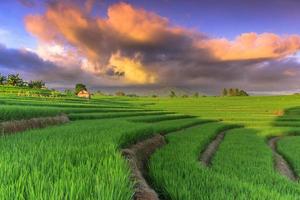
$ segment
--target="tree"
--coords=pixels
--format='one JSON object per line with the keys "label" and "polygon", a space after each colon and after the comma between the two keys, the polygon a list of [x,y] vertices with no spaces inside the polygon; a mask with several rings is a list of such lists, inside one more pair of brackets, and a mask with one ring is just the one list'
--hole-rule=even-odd
{"label": "tree", "polygon": [[4,76],[0,73],[0,85],[4,85],[5,81],[6,81],[6,77]]}
{"label": "tree", "polygon": [[23,79],[18,75],[20,74],[9,74],[7,80],[7,84],[13,86],[23,86],[24,84]]}
{"label": "tree", "polygon": [[240,96],[249,96],[249,95],[246,91],[242,90],[240,92]]}
{"label": "tree", "polygon": [[128,94],[125,96],[132,97],[138,97],[138,95],[136,94]]}
{"label": "tree", "polygon": [[234,89],[232,88],[230,88],[228,92],[228,96],[234,96]]}
{"label": "tree", "polygon": [[170,93],[170,95],[168,95],[172,98],[177,96],[176,95],[175,91],[171,90]]}
{"label": "tree", "polygon": [[45,82],[44,82],[41,80],[31,80],[28,84],[28,86],[29,88],[40,89],[44,87],[45,86]]}
{"label": "tree", "polygon": [[119,91],[114,94],[117,96],[125,96],[126,95],[123,91]]}
{"label": "tree", "polygon": [[237,88],[235,88],[234,92],[234,96],[240,96],[240,90]]}
{"label": "tree", "polygon": [[230,88],[228,91],[226,88],[224,88],[222,93],[224,97],[225,96],[249,96],[249,94],[243,90],[241,90],[237,88],[233,89],[234,88]]}
{"label": "tree", "polygon": [[228,92],[226,88],[224,88],[222,94],[222,96],[227,96],[228,94]]}
{"label": "tree", "polygon": [[81,83],[77,83],[75,87],[75,94],[77,95],[80,91],[85,90],[87,90],[86,85],[85,85]]}
{"label": "tree", "polygon": [[196,91],[193,95],[193,97],[198,98],[199,97],[199,93],[197,92]]}

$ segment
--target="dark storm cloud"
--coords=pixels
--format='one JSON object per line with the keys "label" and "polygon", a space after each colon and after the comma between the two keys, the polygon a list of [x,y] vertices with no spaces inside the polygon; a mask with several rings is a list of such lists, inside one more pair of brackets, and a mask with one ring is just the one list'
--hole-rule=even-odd
{"label": "dark storm cloud", "polygon": [[36,53],[23,49],[13,49],[7,48],[3,45],[0,44],[0,70],[11,71],[17,71],[23,73],[30,74],[30,78],[35,79],[42,79],[48,82],[64,82],[73,81],[79,78],[82,73],[80,70],[72,68],[71,70],[61,67],[50,61],[46,61],[39,57]]}

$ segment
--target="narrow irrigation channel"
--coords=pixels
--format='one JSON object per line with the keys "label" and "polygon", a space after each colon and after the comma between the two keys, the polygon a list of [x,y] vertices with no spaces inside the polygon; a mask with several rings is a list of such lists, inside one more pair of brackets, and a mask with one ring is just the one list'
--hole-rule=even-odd
{"label": "narrow irrigation channel", "polygon": [[215,137],[207,146],[204,151],[202,151],[199,157],[199,159],[200,163],[206,167],[210,167],[211,166],[211,162],[221,143],[223,142],[226,132],[235,129],[240,128],[244,128],[244,126],[239,124],[235,124],[237,125],[233,125],[225,130],[219,132]]}
{"label": "narrow irrigation channel", "polygon": [[167,144],[165,139],[165,135],[171,134],[178,131],[184,130],[184,129],[202,125],[208,123],[215,122],[211,120],[203,120],[198,123],[192,124],[181,128],[176,130],[161,134],[158,134],[148,139],[141,141],[126,148],[121,150],[122,154],[127,160],[131,169],[132,173],[132,177],[135,182],[135,189],[134,200],[159,200],[160,198],[158,193],[154,190],[146,179],[148,171],[147,166],[149,160],[151,156],[157,149],[162,147]]}
{"label": "narrow irrigation channel", "polygon": [[298,178],[293,170],[289,165],[288,163],[284,158],[277,150],[277,141],[281,138],[279,137],[274,137],[270,139],[269,138],[268,144],[272,150],[273,152],[274,157],[275,165],[276,170],[284,176],[285,176],[291,180],[294,181],[296,181]]}
{"label": "narrow irrigation channel", "polygon": [[125,158],[129,161],[129,164],[131,168],[133,177],[136,182],[135,189],[135,195],[134,199],[139,200],[159,200],[158,194],[149,186],[145,178],[146,174],[147,163],[150,157],[155,151],[157,149],[161,147],[166,144],[165,139],[162,135],[155,135],[155,136],[149,139],[145,140],[133,145],[128,148],[122,150],[122,153]]}
{"label": "narrow irrigation channel", "polygon": [[204,166],[209,167],[211,164],[212,157],[213,157],[218,148],[220,144],[223,140],[225,136],[225,131],[219,133],[215,138],[207,147],[200,156],[200,161]]}

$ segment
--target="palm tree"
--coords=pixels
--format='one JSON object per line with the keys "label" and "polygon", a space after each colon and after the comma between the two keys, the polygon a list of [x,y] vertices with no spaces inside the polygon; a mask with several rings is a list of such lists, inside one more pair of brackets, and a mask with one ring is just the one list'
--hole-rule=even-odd
{"label": "palm tree", "polygon": [[19,74],[9,74],[7,80],[7,84],[13,86],[23,86],[24,83],[22,78],[20,78]]}

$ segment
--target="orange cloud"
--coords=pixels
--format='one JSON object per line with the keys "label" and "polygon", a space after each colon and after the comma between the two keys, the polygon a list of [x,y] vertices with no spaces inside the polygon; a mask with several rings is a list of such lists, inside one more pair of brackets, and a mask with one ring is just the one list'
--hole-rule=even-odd
{"label": "orange cloud", "polygon": [[[28,31],[34,35],[40,37],[38,38],[45,41],[49,41],[56,40],[57,31],[51,26],[53,25],[49,23],[44,16],[36,15],[30,15],[25,18],[26,27]],[[46,31],[47,29],[47,33],[45,33]]]}
{"label": "orange cloud", "polygon": [[300,50],[300,36],[296,35],[288,36],[281,37],[275,34],[269,33],[258,34],[256,33],[244,33],[237,37],[234,41],[230,41],[225,39],[213,39],[205,41],[206,42],[201,41],[198,47],[211,49],[212,53],[217,59],[224,60],[236,60],[259,59],[263,59],[278,58],[293,54]]}
{"label": "orange cloud", "polygon": [[121,3],[110,6],[108,10],[108,18],[105,23],[112,28],[124,37],[128,37],[128,38],[142,42],[150,42],[156,39],[160,33],[164,32],[168,28],[169,24],[168,20],[150,12],[148,12],[142,9],[137,9],[128,4],[124,3]]}

